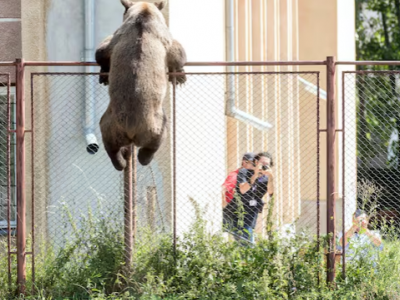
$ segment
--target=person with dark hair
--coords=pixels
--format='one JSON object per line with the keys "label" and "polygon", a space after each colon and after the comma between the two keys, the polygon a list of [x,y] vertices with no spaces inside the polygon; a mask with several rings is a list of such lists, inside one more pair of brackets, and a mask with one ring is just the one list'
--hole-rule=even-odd
{"label": "person with dark hair", "polygon": [[358,208],[353,215],[353,223],[350,229],[344,235],[341,232],[338,237],[338,244],[337,249],[342,251],[344,245],[345,245],[346,253],[345,251],[346,262],[361,258],[367,258],[371,261],[375,262],[376,258],[377,251],[373,250],[382,250],[383,246],[382,241],[378,233],[368,229],[369,218],[366,212]]}
{"label": "person with dark hair", "polygon": [[229,173],[223,184],[222,183],[223,190],[222,205],[224,209],[229,203],[230,203],[233,198],[235,193],[235,189],[237,181],[237,173],[238,175],[240,169],[244,168],[248,169],[249,168],[253,168],[254,164],[255,154],[251,152],[248,152],[243,155],[241,167]]}
{"label": "person with dark hair", "polygon": [[235,213],[235,207],[232,201],[236,193],[237,176],[240,170],[244,168],[244,169],[253,168],[254,164],[255,154],[252,152],[248,152],[243,155],[241,167],[235,170],[230,172],[222,185],[222,197],[223,217],[223,221],[224,229],[227,229],[227,227],[230,227],[230,222],[233,218]]}
{"label": "person with dark hair", "polygon": [[236,240],[241,241],[246,240],[254,244],[254,236],[253,231],[256,225],[258,215],[263,209],[264,203],[263,198],[268,193],[271,197],[274,191],[273,176],[271,168],[273,165],[273,160],[271,154],[267,152],[261,152],[255,156],[253,165],[246,168],[242,168],[238,171],[236,188],[237,196],[232,201],[231,210],[235,212],[230,216],[232,219],[230,223]]}

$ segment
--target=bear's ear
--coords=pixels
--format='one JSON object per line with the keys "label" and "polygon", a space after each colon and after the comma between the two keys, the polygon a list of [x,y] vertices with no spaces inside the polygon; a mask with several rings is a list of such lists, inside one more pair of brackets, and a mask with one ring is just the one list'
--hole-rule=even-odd
{"label": "bear's ear", "polygon": [[162,10],[165,6],[165,1],[160,1],[162,2],[155,2],[154,5],[160,10]]}
{"label": "bear's ear", "polygon": [[132,1],[126,0],[121,0],[121,4],[127,9],[128,9],[135,3],[130,2]]}

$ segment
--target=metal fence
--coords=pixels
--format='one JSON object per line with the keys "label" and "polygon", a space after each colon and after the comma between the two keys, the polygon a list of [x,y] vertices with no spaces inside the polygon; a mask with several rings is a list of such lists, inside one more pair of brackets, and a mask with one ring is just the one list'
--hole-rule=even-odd
{"label": "metal fence", "polygon": [[[343,77],[344,92],[343,99],[345,105],[352,105],[352,110],[347,111],[345,108],[344,118],[356,116],[357,122],[349,126],[350,133],[356,138],[357,146],[357,170],[346,170],[345,176],[358,178],[358,183],[361,187],[370,183],[372,189],[366,194],[355,194],[349,196],[357,196],[358,205],[368,211],[372,218],[372,221],[376,221],[379,228],[386,222],[400,223],[400,205],[398,201],[398,191],[400,145],[397,136],[400,131],[399,80],[399,71],[369,71],[362,70],[351,72],[344,72]],[[364,201],[373,196],[374,201]]]}
{"label": "metal fence", "polygon": [[[0,161],[1,167],[0,232],[7,238],[10,282],[17,281],[22,292],[35,282],[36,254],[45,251],[59,251],[71,242],[85,244],[89,253],[88,235],[100,238],[104,235],[116,235],[124,246],[125,261],[130,267],[133,248],[149,235],[168,234],[174,246],[178,237],[188,232],[200,213],[211,233],[224,231],[224,198],[222,185],[228,174],[242,166],[242,155],[247,152],[268,152],[273,156],[274,197],[264,197],[265,205],[260,209],[255,228],[255,242],[274,231],[307,232],[311,237],[332,233],[327,250],[327,281],[334,281],[336,257],[341,257],[345,263],[345,254],[335,250],[335,234],[348,228],[356,208],[364,208],[371,216],[371,222],[380,226],[385,222],[400,223],[400,209],[396,200],[399,190],[394,182],[400,177],[397,170],[399,150],[397,135],[400,127],[399,80],[397,72],[344,71],[336,74],[337,65],[354,65],[358,62],[335,62],[331,56],[326,61],[294,62],[189,63],[187,67],[229,67],[229,72],[188,72],[186,84],[178,87],[173,79],[164,108],[168,117],[167,138],[150,165],[142,166],[136,162],[136,148],[124,173],[114,169],[103,147],[98,122],[109,102],[107,88],[97,83],[99,74],[83,72],[49,72],[48,68],[56,66],[74,67],[95,66],[93,63],[55,62],[17,62],[0,63],[0,98],[1,136]],[[102,231],[88,231],[95,222]],[[336,84],[341,85],[342,93],[335,96]],[[88,253],[78,253],[77,259],[86,259]],[[6,67],[15,69],[15,75],[7,73]],[[326,93],[321,87],[321,81],[326,82]],[[229,231],[224,234],[227,239],[233,238]],[[171,73],[172,78],[180,74]]]}
{"label": "metal fence", "polygon": [[[399,174],[399,157],[400,153],[399,142],[400,124],[399,71],[385,70],[384,69],[394,69],[398,62],[358,62],[359,70],[342,72],[342,118],[343,138],[341,146],[343,165],[342,177],[343,211],[354,211],[358,208],[366,212],[369,218],[369,229],[383,237],[392,229],[398,229],[400,224],[400,207],[398,199],[400,191],[398,186]],[[345,217],[343,213],[341,228],[342,232],[346,232],[353,224],[352,215]],[[342,272],[345,273],[345,263],[342,263]],[[389,68],[381,68],[385,64],[389,65]],[[345,261],[346,254],[344,250],[343,261]]]}
{"label": "metal fence", "polygon": [[[241,167],[243,154],[250,151],[257,153],[269,151],[275,164],[273,168],[275,190],[274,203],[267,203],[261,211],[255,227],[256,236],[267,236],[265,223],[270,209],[273,217],[272,223],[275,228],[292,226],[294,230],[306,229],[315,234],[317,230],[317,208],[316,204],[317,186],[317,116],[318,94],[307,90],[302,84],[301,79],[318,90],[319,72],[237,72],[235,73],[188,73],[186,86],[177,88],[175,93],[176,151],[176,203],[177,207],[176,218],[178,234],[185,231],[193,221],[197,207],[203,208],[206,221],[213,222],[211,230],[219,230],[221,226],[221,185],[228,173]],[[308,140],[307,144],[302,144],[301,140]],[[228,114],[234,115],[227,119]],[[229,204],[226,209],[231,209]]]}

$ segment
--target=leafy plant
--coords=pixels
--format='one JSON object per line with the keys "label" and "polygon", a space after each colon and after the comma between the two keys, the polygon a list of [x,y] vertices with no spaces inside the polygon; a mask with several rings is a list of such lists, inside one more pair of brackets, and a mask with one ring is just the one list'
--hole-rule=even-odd
{"label": "leafy plant", "polygon": [[[345,279],[338,271],[335,289],[326,285],[325,275],[324,250],[326,246],[326,236],[319,241],[301,232],[289,240],[282,240],[277,232],[271,232],[272,239],[260,239],[254,247],[246,247],[235,241],[227,241],[219,234],[211,234],[200,210],[197,210],[197,220],[185,233],[178,237],[174,250],[171,234],[155,234],[151,229],[141,229],[137,236],[133,257],[132,273],[128,276],[124,273],[123,230],[122,226],[110,226],[115,220],[107,216],[95,217],[91,212],[78,223],[74,218],[68,218],[74,230],[68,242],[62,248],[54,248],[45,244],[37,254],[35,296],[28,296],[24,299],[397,299],[400,293],[400,284],[397,276],[400,271],[400,242],[395,234],[387,236],[384,249],[380,254],[377,267],[373,268],[368,262],[348,265]],[[7,288],[7,284],[1,284],[0,289],[0,298],[15,297]],[[7,272],[1,272],[0,283],[8,283]],[[0,267],[6,266],[6,257],[2,251],[0,257]]]}

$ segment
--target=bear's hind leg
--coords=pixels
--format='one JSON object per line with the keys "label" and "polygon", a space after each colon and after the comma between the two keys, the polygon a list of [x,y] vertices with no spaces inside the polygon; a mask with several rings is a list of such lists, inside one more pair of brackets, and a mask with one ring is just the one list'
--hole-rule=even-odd
{"label": "bear's hind leg", "polygon": [[102,133],[102,137],[105,149],[112,163],[116,170],[121,171],[126,167],[126,155],[129,148],[130,147],[126,147],[132,143],[127,137],[124,133],[116,129],[116,124],[112,121],[113,119],[108,108],[100,120],[100,128]]}
{"label": "bear's hind leg", "polygon": [[152,160],[160,145],[160,143],[159,142],[158,147],[156,146],[150,145],[150,144],[145,147],[140,148],[138,154],[138,161],[144,166],[148,165]]}
{"label": "bear's hind leg", "polygon": [[[144,166],[149,164],[152,160],[155,154],[161,145],[166,135],[166,124],[167,120],[165,115],[163,115],[162,129],[160,133],[151,137],[148,143],[147,143],[140,148],[138,152],[138,161]],[[149,138],[147,137],[143,137],[147,139]]]}
{"label": "bear's hind leg", "polygon": [[126,153],[125,147],[120,148],[118,149],[105,146],[107,153],[110,158],[113,165],[116,170],[121,171],[126,167],[125,151]]}

